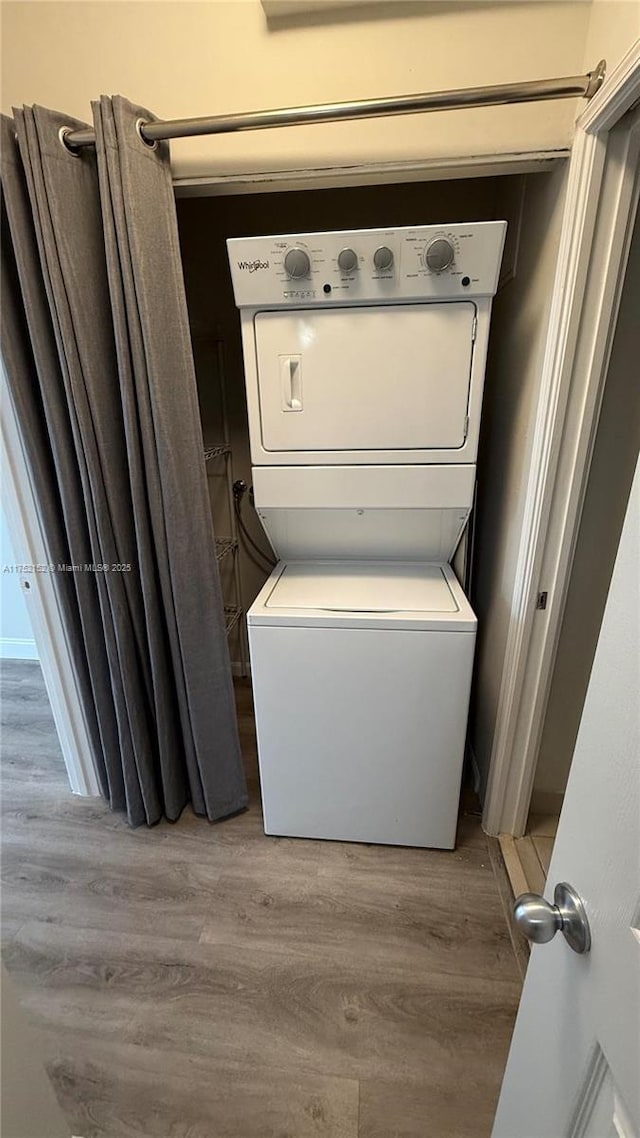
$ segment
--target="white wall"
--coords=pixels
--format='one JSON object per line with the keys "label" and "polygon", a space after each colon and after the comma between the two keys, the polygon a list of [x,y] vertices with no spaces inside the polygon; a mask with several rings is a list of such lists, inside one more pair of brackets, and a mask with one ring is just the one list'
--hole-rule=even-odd
{"label": "white wall", "polygon": [[607,70],[610,74],[636,39],[640,38],[640,0],[592,0],[585,46],[584,64],[588,68],[592,68],[598,59],[605,58],[607,62]]}
{"label": "white wall", "polygon": [[[233,112],[569,75],[582,73],[590,6],[578,0],[455,2],[403,2],[359,7],[342,12],[322,10],[269,25],[258,0],[195,2],[191,0],[75,2],[7,0],[3,5],[2,109],[26,102],[55,106],[85,120],[90,114],[89,103],[101,93],[122,92],[164,118]],[[235,136],[181,141],[171,145],[177,178],[240,170],[269,170],[375,161],[407,160],[566,148],[579,102],[572,100],[404,117],[255,132]]]}
{"label": "white wall", "polygon": [[21,585],[22,577],[12,570],[16,563],[6,522],[4,511],[0,508],[0,658],[29,659],[38,659],[38,653]]}

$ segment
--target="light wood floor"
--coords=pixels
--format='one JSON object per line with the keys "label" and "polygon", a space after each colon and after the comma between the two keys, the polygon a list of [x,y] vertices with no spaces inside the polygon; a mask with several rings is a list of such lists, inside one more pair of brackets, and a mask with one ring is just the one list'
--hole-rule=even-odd
{"label": "light wood floor", "polygon": [[215,827],[187,812],[178,823],[132,831],[100,801],[70,795],[38,665],[18,662],[3,666],[2,881],[4,960],[45,1039],[50,1076],[74,1134],[95,1138],[478,1138],[488,1137],[520,992],[521,977],[501,903],[500,866],[473,813],[461,816],[457,851],[444,852],[271,838],[262,834],[250,692],[246,683],[238,686],[239,717],[252,794],[251,810]]}
{"label": "light wood floor", "polygon": [[527,832],[522,838],[515,838],[509,835],[501,835],[499,840],[502,854],[514,896],[525,892],[544,893],[559,820],[558,815],[530,814],[527,824]]}

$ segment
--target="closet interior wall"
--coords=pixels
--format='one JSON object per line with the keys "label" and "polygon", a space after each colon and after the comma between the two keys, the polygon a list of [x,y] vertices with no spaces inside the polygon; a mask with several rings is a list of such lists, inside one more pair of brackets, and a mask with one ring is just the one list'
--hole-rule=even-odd
{"label": "closet interior wall", "polygon": [[[178,198],[178,218],[205,442],[214,443],[220,436],[220,410],[215,379],[215,339],[223,340],[230,438],[235,478],[252,481],[239,319],[234,303],[225,242],[231,236],[506,219],[508,234],[499,290],[494,307],[480,446],[477,522],[470,594],[479,616],[479,642],[471,732],[477,766],[484,775],[488,767],[505,644],[508,596],[503,570],[511,571],[526,471],[526,441],[530,438],[555,261],[564,183],[563,161],[543,172],[358,187]],[[267,576],[249,558],[241,542],[240,561],[244,608],[252,602]],[[208,464],[214,526],[219,534],[229,531],[225,492],[217,482],[224,472]],[[252,537],[263,549],[269,546],[247,498],[242,513]],[[232,661],[239,661],[238,629],[233,631],[230,643]],[[223,578],[233,567],[221,562]]]}

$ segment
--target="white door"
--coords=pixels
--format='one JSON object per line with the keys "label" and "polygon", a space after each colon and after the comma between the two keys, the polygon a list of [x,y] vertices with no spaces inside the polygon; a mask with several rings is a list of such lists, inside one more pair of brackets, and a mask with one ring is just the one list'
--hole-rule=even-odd
{"label": "white door", "polygon": [[640,462],[637,468],[602,625],[548,879],[547,899],[552,899],[555,883],[568,882],[582,898],[590,925],[592,942],[590,953],[578,955],[571,950],[559,932],[550,943],[533,947],[495,1122],[492,1138],[639,1138],[640,1132]]}
{"label": "white door", "polygon": [[312,451],[459,450],[465,443],[476,306],[471,302],[257,313],[255,323],[262,446],[270,452]]}

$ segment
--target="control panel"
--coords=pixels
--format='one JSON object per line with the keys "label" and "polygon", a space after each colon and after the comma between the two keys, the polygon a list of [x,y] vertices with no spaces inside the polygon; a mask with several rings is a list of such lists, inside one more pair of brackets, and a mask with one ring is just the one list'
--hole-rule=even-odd
{"label": "control panel", "polygon": [[495,295],[506,232],[506,221],[474,223],[239,238],[230,238],[227,243],[236,304],[240,307],[273,307],[394,302],[413,300],[441,300]]}

